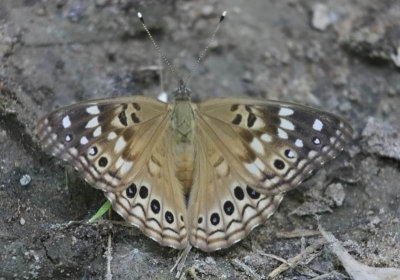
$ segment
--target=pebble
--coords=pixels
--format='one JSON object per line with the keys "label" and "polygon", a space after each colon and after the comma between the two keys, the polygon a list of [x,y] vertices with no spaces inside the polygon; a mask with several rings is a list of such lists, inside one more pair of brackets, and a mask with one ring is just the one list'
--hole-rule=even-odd
{"label": "pebble", "polygon": [[393,53],[391,54],[391,58],[396,67],[400,68],[400,46],[399,46],[396,51],[396,53]]}
{"label": "pebble", "polygon": [[314,5],[312,13],[312,21],[311,23],[314,28],[320,31],[324,31],[335,19],[335,14],[331,12],[327,6],[323,4],[319,3],[318,3]]}
{"label": "pebble", "polygon": [[208,17],[212,15],[214,10],[213,6],[211,5],[207,5],[203,7],[201,11],[201,14],[206,17]]}
{"label": "pebble", "polygon": [[30,175],[26,174],[24,174],[20,179],[20,185],[22,186],[26,186],[31,182],[31,178]]}
{"label": "pebble", "polygon": [[325,192],[325,195],[331,198],[337,207],[338,206],[342,206],[345,198],[345,194],[343,186],[341,183],[333,183],[335,184],[330,184],[327,188]]}

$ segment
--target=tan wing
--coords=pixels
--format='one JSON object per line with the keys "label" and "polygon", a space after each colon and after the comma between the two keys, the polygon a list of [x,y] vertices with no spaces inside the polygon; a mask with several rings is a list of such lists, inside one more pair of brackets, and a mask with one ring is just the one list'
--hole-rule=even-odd
{"label": "tan wing", "polygon": [[44,117],[39,123],[37,129],[37,134],[43,145],[44,149],[67,161],[77,169],[89,183],[95,187],[106,191],[105,195],[112,203],[114,209],[128,222],[138,227],[147,235],[161,244],[177,248],[184,248],[188,242],[185,224],[186,218],[186,211],[182,187],[175,175],[171,150],[170,123],[170,109],[167,104],[146,97],[129,97],[123,98],[96,100],[80,103],[59,109]]}
{"label": "tan wing", "polygon": [[224,156],[222,151],[214,144],[214,139],[210,136],[212,133],[204,123],[199,123],[196,144],[197,151],[195,180],[191,191],[188,209],[190,225],[188,225],[191,246],[192,245],[204,251],[212,251],[228,247],[242,239],[255,227],[260,224],[265,222],[269,216],[273,214],[282,199],[282,194],[267,196],[255,191],[238,172],[235,162],[231,163],[229,158]]}
{"label": "tan wing", "polygon": [[239,99],[211,99],[199,104],[198,109],[200,122],[209,130],[209,134],[217,148],[241,176],[246,183],[262,193],[268,195],[276,194],[293,188],[300,184],[310,173],[338,155],[347,143],[351,140],[352,130],[349,124],[340,118],[332,114],[308,107],[289,103],[237,98]]}
{"label": "tan wing", "polygon": [[352,130],[346,122],[331,114],[303,106],[287,103],[246,99],[212,99],[199,104],[197,108],[196,171],[188,207],[189,219],[191,223],[188,227],[191,244],[205,251],[211,251],[227,247],[243,238],[257,225],[264,222],[277,208],[283,196],[283,192],[296,187],[309,173],[337,155],[351,138]]}
{"label": "tan wing", "polygon": [[176,177],[173,155],[171,148],[171,138],[167,131],[152,152],[149,161],[143,167],[134,177],[129,187],[125,190],[112,193],[109,192],[104,195],[112,202],[113,208],[118,213],[129,223],[138,227],[148,236],[162,245],[169,246],[178,249],[182,249],[186,247],[188,243],[187,230],[185,224],[187,220],[186,211],[182,186]]}
{"label": "tan wing", "polygon": [[61,108],[52,112],[39,121],[36,131],[44,149],[56,156],[67,161],[81,173],[85,180],[95,187],[107,191],[121,191],[127,187],[139,171],[137,166],[142,166],[148,162],[151,150],[159,139],[167,126],[169,111],[168,104],[149,98],[137,96],[133,97],[95,100],[84,102]]}

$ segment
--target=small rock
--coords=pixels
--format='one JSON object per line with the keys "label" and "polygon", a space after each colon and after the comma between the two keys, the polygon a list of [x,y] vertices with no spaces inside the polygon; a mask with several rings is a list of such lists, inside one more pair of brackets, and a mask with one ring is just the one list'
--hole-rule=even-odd
{"label": "small rock", "polygon": [[31,182],[31,178],[30,175],[26,174],[24,174],[20,179],[20,185],[22,186],[26,186]]}
{"label": "small rock", "polygon": [[371,225],[375,227],[379,225],[381,223],[381,219],[377,216],[376,216],[372,218],[370,222]]}
{"label": "small rock", "polygon": [[26,222],[24,218],[22,216],[20,219],[20,223],[21,225],[25,225]]}
{"label": "small rock", "polygon": [[397,49],[396,54],[391,54],[391,58],[392,60],[396,66],[396,67],[400,68],[400,45]]}
{"label": "small rock", "polygon": [[108,3],[106,2],[110,2],[107,0],[96,0],[95,2],[97,6],[101,7],[106,5]]}
{"label": "small rock", "polygon": [[214,10],[213,6],[211,5],[207,5],[203,7],[201,11],[201,14],[206,17],[208,17],[212,15]]}
{"label": "small rock", "polygon": [[330,11],[328,7],[323,4],[319,3],[314,5],[312,13],[312,26],[316,29],[320,31],[324,31],[331,23],[335,21],[336,17],[336,15]]}
{"label": "small rock", "polygon": [[335,184],[330,184],[327,188],[325,192],[325,195],[329,197],[334,202],[336,206],[342,206],[345,196],[345,194],[343,186],[341,183],[337,183]]}
{"label": "small rock", "polygon": [[362,132],[362,144],[363,150],[372,153],[377,154],[380,156],[392,158],[398,160],[400,159],[400,128],[398,124],[394,124],[392,125],[386,122],[370,117],[367,122],[366,126]]}
{"label": "small rock", "polygon": [[214,259],[215,258],[210,257],[206,257],[205,262],[208,264],[214,264],[215,266],[216,263]]}

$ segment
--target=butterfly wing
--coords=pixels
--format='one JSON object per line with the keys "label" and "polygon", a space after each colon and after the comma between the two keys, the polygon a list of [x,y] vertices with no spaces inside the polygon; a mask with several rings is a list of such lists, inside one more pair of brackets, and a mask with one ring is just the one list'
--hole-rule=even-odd
{"label": "butterfly wing", "polygon": [[182,249],[186,247],[188,242],[187,232],[185,224],[187,220],[186,213],[186,208],[182,186],[174,173],[175,169],[173,157],[171,139],[166,131],[162,138],[152,152],[148,162],[143,167],[134,177],[132,183],[126,190],[115,192],[109,192],[104,195],[112,202],[113,209],[123,217],[128,222],[138,227],[148,236],[162,245],[169,246],[178,249]]}
{"label": "butterfly wing", "polygon": [[39,121],[36,131],[44,149],[65,160],[77,169],[85,179],[93,186],[106,192],[105,196],[111,201],[114,209],[128,222],[138,227],[147,235],[161,244],[177,248],[184,248],[187,244],[187,234],[185,225],[186,211],[183,191],[180,183],[172,172],[171,146],[169,134],[170,116],[170,107],[166,104],[153,99],[137,96],[135,97],[95,100],[76,104],[56,110],[52,112]]}
{"label": "butterfly wing", "polygon": [[352,130],[346,122],[331,114],[303,106],[287,103],[246,99],[211,99],[197,105],[197,137],[196,141],[197,153],[195,178],[188,206],[190,242],[194,246],[206,251],[211,251],[227,247],[242,239],[256,226],[264,222],[277,208],[283,196],[283,192],[296,187],[309,173],[337,155],[351,138]]}
{"label": "butterfly wing", "polygon": [[266,221],[268,217],[274,213],[283,197],[283,194],[271,195],[264,195],[254,190],[240,175],[231,163],[229,158],[224,156],[223,152],[214,144],[214,139],[210,136],[210,132],[204,124],[199,123],[196,145],[197,150],[194,183],[191,190],[188,211],[190,225],[188,225],[191,246],[192,245],[204,251],[213,251],[228,247],[242,239],[256,226]]}
{"label": "butterfly wing", "polygon": [[149,98],[138,96],[134,97],[96,100],[76,104],[55,110],[40,120],[36,129],[36,133],[44,149],[55,156],[65,160],[81,173],[85,180],[95,187],[103,190],[112,192],[125,189],[137,174],[138,170],[135,166],[141,166],[148,161],[152,149],[167,126],[168,118],[168,104]]}
{"label": "butterfly wing", "polygon": [[239,99],[214,99],[208,100],[198,105],[199,117],[212,136],[215,144],[232,165],[234,169],[238,171],[246,182],[260,192],[269,195],[275,194],[292,189],[302,182],[312,171],[320,167],[326,162],[334,158],[343,150],[345,145],[352,139],[352,128],[347,122],[336,116],[327,112],[296,104],[280,102],[237,98]]}

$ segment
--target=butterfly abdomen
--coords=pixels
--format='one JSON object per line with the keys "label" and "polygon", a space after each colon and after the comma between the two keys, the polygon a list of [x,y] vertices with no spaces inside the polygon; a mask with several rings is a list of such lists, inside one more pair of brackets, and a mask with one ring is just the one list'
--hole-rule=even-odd
{"label": "butterfly abdomen", "polygon": [[185,143],[178,143],[175,148],[175,162],[176,170],[175,174],[178,179],[182,184],[185,195],[189,194],[191,186],[192,186],[194,169],[194,152],[193,145]]}
{"label": "butterfly abdomen", "polygon": [[189,101],[176,101],[173,105],[171,120],[171,131],[173,142],[174,159],[175,163],[175,173],[178,179],[182,184],[185,195],[188,195],[193,181],[194,159],[195,152],[194,147],[194,140],[195,124],[194,113],[192,105]]}

